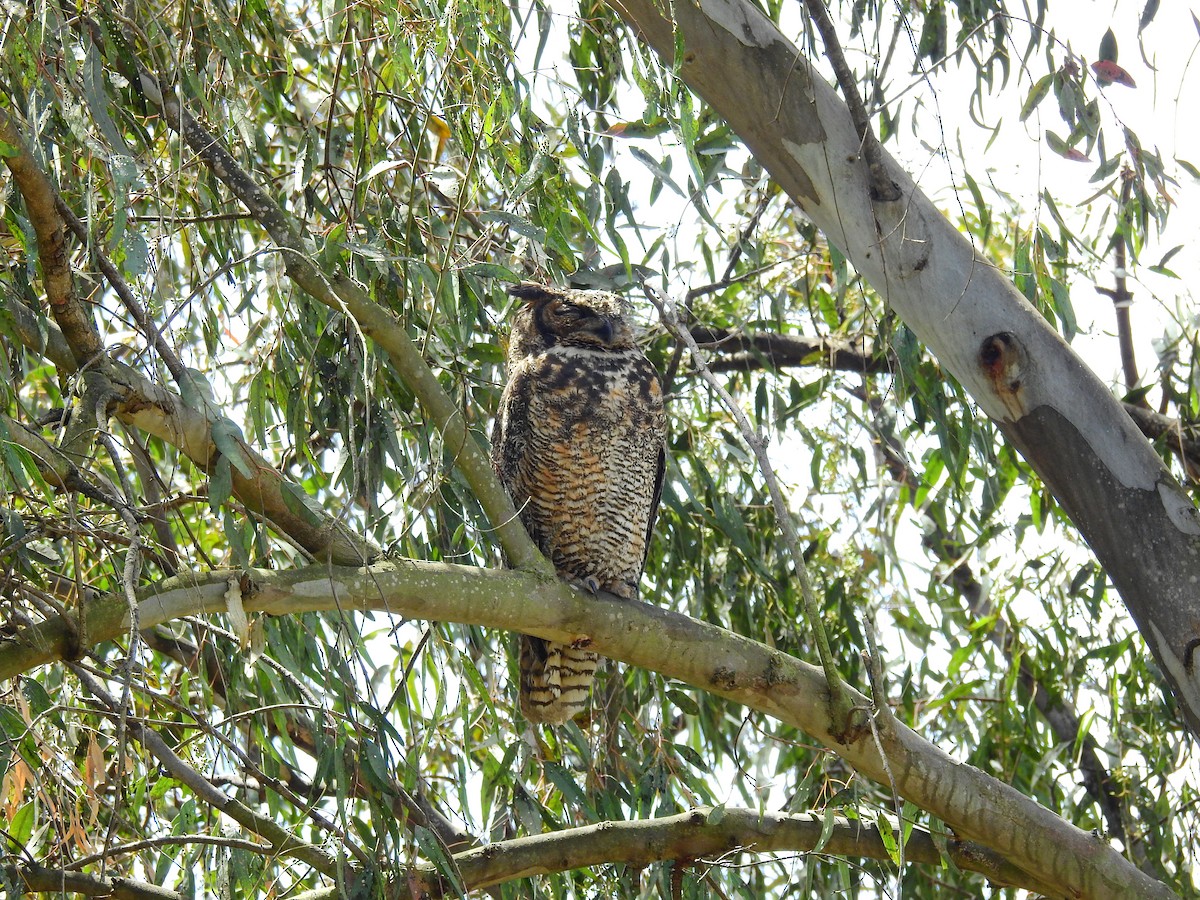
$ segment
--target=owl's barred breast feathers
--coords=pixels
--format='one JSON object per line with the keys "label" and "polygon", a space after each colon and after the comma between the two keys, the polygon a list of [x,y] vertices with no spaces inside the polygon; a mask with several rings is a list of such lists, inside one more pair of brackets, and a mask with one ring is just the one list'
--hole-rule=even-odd
{"label": "owl's barred breast feathers", "polygon": [[[509,294],[524,301],[514,319],[508,354],[508,377],[493,431],[492,458],[499,477],[509,491],[530,535],[564,579],[630,599],[636,597],[661,491],[665,441],[665,411],[657,372],[636,345],[626,302],[614,294],[522,284],[509,289]],[[565,722],[585,708],[598,657],[589,650],[521,635],[521,708],[531,722]]]}

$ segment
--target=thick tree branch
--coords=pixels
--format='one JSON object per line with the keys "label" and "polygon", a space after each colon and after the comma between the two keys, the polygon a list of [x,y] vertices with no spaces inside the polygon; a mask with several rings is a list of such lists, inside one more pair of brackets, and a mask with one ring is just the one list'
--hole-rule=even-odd
{"label": "thick tree branch", "polygon": [[[308,501],[306,496],[243,440],[231,433],[229,439],[237,443],[249,473],[245,475],[237,465],[231,465],[233,495],[253,514],[259,516],[319,560],[327,559],[339,565],[353,565],[372,560],[381,553],[378,547],[352,532],[344,523]],[[105,358],[95,366],[113,392],[110,411],[122,421],[175,447],[207,473],[222,455],[213,438],[213,429],[221,420],[218,411],[210,407],[195,409],[175,393],[164,388],[124,364]],[[20,302],[10,298],[5,304],[18,324],[21,339],[33,352],[41,352],[42,340],[36,325],[37,317]],[[59,347],[62,333],[48,323],[46,346]],[[295,511],[302,506],[306,514]],[[65,361],[55,357],[56,364]]]}
{"label": "thick tree branch", "polygon": [[[505,841],[456,855],[453,860],[466,888],[471,890],[525,878],[603,865],[622,864],[637,869],[675,860],[730,861],[733,854],[748,853],[818,852],[829,856],[889,860],[889,852],[875,825],[837,818],[823,843],[824,818],[818,814],[791,815],[736,808],[696,809],[673,816],[624,822],[609,822]],[[1017,886],[1042,894],[1054,894],[1052,886],[1040,883],[989,849],[950,838],[943,856],[928,833],[914,829],[904,849],[907,861],[936,867],[950,860],[959,868],[984,874],[992,884]],[[432,898],[451,894],[449,887],[427,866],[414,873],[417,884]],[[309,900],[337,897],[336,889],[329,888],[302,895]]]}
{"label": "thick tree branch", "polygon": [[1200,439],[1196,435],[1194,424],[1186,426],[1178,420],[1133,403],[1123,403],[1124,407],[1129,416],[1146,437],[1152,440],[1162,440],[1165,447],[1193,467],[1200,468]]}
{"label": "thick tree branch", "polygon": [[809,337],[800,335],[737,331],[694,325],[689,331],[694,340],[703,348],[718,355],[708,363],[712,372],[749,371],[810,365],[816,367],[872,375],[893,374],[898,367],[890,355],[877,356],[866,338]]}
{"label": "thick tree branch", "polygon": [[4,869],[6,883],[23,885],[27,891],[57,895],[76,894],[88,897],[112,898],[112,900],[184,900],[184,895],[152,884],[119,877],[102,877],[46,867],[35,863],[7,864]]}
{"label": "thick tree branch", "polygon": [[64,336],[77,363],[82,365],[103,351],[104,347],[87,308],[75,294],[74,281],[66,245],[65,225],[56,208],[56,193],[49,180],[36,163],[8,112],[0,107],[0,140],[14,148],[15,152],[2,155],[25,202],[27,213],[35,231],[44,284],[50,309]]}
{"label": "thick tree branch", "polygon": [[[585,638],[603,655],[658,672],[765,713],[801,729],[845,758],[856,770],[884,785],[889,782],[884,763],[870,734],[844,745],[836,738],[828,710],[828,690],[820,669],[746,638],[669,611],[605,595],[586,596],[558,581],[519,571],[491,570],[410,560],[358,569],[315,567],[285,572],[251,570],[244,602],[245,611],[287,615],[316,610],[378,610],[411,617],[503,628],[565,643]],[[951,825],[958,837],[991,847],[1062,896],[1173,898],[1169,889],[1141,873],[1103,841],[1074,827],[1006,784],[954,760],[899,722],[880,737],[899,794]],[[144,628],[184,615],[225,611],[228,572],[172,578],[141,591],[138,608]],[[68,624],[58,617],[21,631],[0,647],[0,681],[58,658],[68,649]],[[121,597],[105,597],[88,604],[89,638],[98,643],[127,631],[127,607]],[[847,686],[852,702],[867,706],[867,697]]]}

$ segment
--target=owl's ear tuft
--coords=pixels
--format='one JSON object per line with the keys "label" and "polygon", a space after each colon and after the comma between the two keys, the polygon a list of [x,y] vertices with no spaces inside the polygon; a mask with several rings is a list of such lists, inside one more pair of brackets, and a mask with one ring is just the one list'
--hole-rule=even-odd
{"label": "owl's ear tuft", "polygon": [[559,296],[559,292],[540,284],[525,282],[508,286],[507,292],[510,296],[531,302],[550,299]]}

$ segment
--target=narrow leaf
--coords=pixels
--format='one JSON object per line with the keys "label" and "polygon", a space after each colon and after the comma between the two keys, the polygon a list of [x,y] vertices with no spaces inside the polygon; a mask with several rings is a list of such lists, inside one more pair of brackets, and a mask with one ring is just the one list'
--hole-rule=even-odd
{"label": "narrow leaf", "polygon": [[835,808],[831,805],[827,805],[824,811],[822,830],[817,842],[812,851],[813,854],[820,853],[829,841],[832,835],[836,822],[836,813]]}
{"label": "narrow leaf", "polygon": [[1099,61],[1107,61],[1115,63],[1118,57],[1117,43],[1115,35],[1110,27],[1101,39],[1098,57]]}
{"label": "narrow leaf", "polygon": [[1131,88],[1137,87],[1134,80],[1122,67],[1111,61],[1101,60],[1092,64],[1092,68],[1098,80],[1102,84],[1114,83]]}
{"label": "narrow leaf", "polygon": [[1049,73],[1037,81],[1032,87],[1023,104],[1020,114],[1020,121],[1026,120],[1049,92],[1053,84],[1054,78],[1054,73]]}
{"label": "narrow leaf", "polygon": [[685,193],[675,182],[667,170],[644,150],[638,147],[631,147],[630,152],[636,159],[649,169],[656,179],[672,189],[675,193],[682,197],[686,197]]}
{"label": "narrow leaf", "polygon": [[456,867],[435,835],[427,829],[417,825],[414,829],[414,836],[421,851],[433,864],[440,875],[447,879],[456,895],[465,899],[465,893]]}
{"label": "narrow leaf", "polygon": [[1160,0],[1147,0],[1146,4],[1140,17],[1138,30],[1139,34],[1150,24],[1157,12],[1160,4]]}

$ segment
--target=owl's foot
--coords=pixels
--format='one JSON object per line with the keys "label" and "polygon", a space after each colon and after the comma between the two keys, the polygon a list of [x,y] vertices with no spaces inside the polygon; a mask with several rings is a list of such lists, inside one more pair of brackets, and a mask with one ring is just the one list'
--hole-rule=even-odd
{"label": "owl's foot", "polygon": [[588,576],[584,578],[576,578],[568,576],[564,578],[571,586],[594,595],[600,593],[600,584],[594,576]]}
{"label": "owl's foot", "polygon": [[582,635],[570,642],[569,647],[576,650],[584,649],[590,646],[593,640],[587,635]]}

